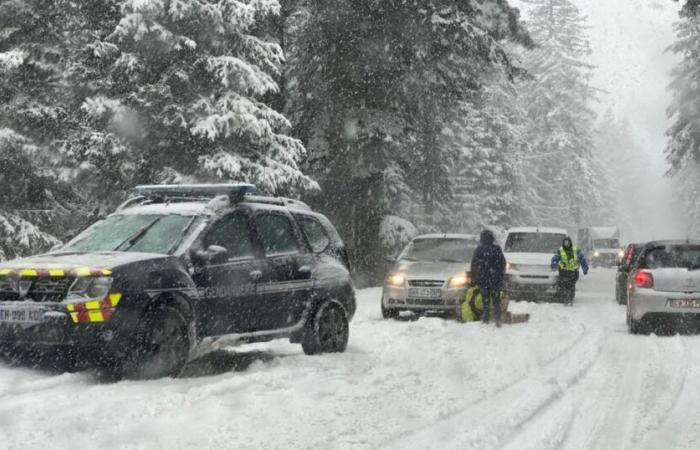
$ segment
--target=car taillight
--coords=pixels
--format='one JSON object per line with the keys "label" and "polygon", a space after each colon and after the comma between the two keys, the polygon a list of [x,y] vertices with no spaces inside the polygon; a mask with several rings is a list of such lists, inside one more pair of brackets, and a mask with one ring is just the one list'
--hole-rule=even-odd
{"label": "car taillight", "polygon": [[642,271],[638,271],[634,277],[635,285],[640,288],[653,288],[653,277],[651,273]]}

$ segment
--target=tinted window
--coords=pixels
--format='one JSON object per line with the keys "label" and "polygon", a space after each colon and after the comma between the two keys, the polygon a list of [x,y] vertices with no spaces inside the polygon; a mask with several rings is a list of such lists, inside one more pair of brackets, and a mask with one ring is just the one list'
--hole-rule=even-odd
{"label": "tinted window", "polygon": [[565,235],[563,234],[543,233],[531,232],[522,232],[518,233],[509,233],[507,239],[505,246],[505,252],[518,253],[556,253],[561,246]]}
{"label": "tinted window", "polygon": [[230,258],[254,257],[255,253],[253,244],[250,237],[250,230],[248,222],[248,217],[242,213],[234,213],[222,219],[214,225],[205,238],[205,247],[216,245],[228,249]]}
{"label": "tinted window", "polygon": [[331,241],[324,226],[318,221],[312,217],[297,215],[297,222],[301,228],[311,247],[312,251],[316,252],[320,252],[326,249],[326,248]]}
{"label": "tinted window", "polygon": [[424,261],[469,262],[471,259],[477,244],[476,240],[465,239],[435,238],[433,239],[418,239],[414,240],[404,249],[399,258],[403,260]]}
{"label": "tinted window", "polygon": [[664,268],[675,268],[700,269],[700,246],[673,245],[673,246],[656,247],[649,250],[644,256],[640,262],[640,267],[649,269]]}
{"label": "tinted window", "polygon": [[298,251],[298,244],[293,229],[292,224],[288,218],[279,214],[263,214],[256,217],[256,225],[259,238],[267,255],[289,253]]}

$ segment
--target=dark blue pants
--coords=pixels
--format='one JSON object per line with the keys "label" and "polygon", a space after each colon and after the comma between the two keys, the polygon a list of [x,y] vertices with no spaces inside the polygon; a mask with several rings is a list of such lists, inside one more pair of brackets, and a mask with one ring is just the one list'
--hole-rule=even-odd
{"label": "dark blue pants", "polygon": [[492,289],[487,289],[481,288],[482,299],[483,303],[483,312],[482,319],[483,323],[489,323],[490,317],[490,312],[493,307],[493,315],[494,319],[497,323],[500,322],[501,315],[501,311],[500,290]]}

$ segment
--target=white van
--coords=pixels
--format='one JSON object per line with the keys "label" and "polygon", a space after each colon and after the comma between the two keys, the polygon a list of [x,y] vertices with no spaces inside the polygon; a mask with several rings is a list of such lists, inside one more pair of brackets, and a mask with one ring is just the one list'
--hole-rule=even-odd
{"label": "white van", "polygon": [[553,300],[556,293],[556,286],[558,279],[558,273],[551,270],[551,260],[561,246],[563,240],[568,234],[565,229],[557,228],[533,227],[518,227],[509,229],[506,236],[504,251],[507,262],[507,268],[505,288],[508,297],[515,300]]}

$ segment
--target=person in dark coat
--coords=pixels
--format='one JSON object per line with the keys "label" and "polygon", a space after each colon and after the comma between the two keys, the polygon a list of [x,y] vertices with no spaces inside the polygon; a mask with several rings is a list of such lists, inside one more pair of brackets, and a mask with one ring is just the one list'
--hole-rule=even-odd
{"label": "person in dark coat", "polygon": [[506,263],[504,255],[501,249],[495,242],[495,238],[492,232],[488,230],[483,230],[480,235],[480,243],[474,253],[471,263],[471,268],[472,276],[480,290],[483,298],[483,307],[482,322],[489,323],[491,307],[493,309],[493,313],[496,326],[500,327],[501,316],[500,305],[501,307],[500,296],[503,285]]}

